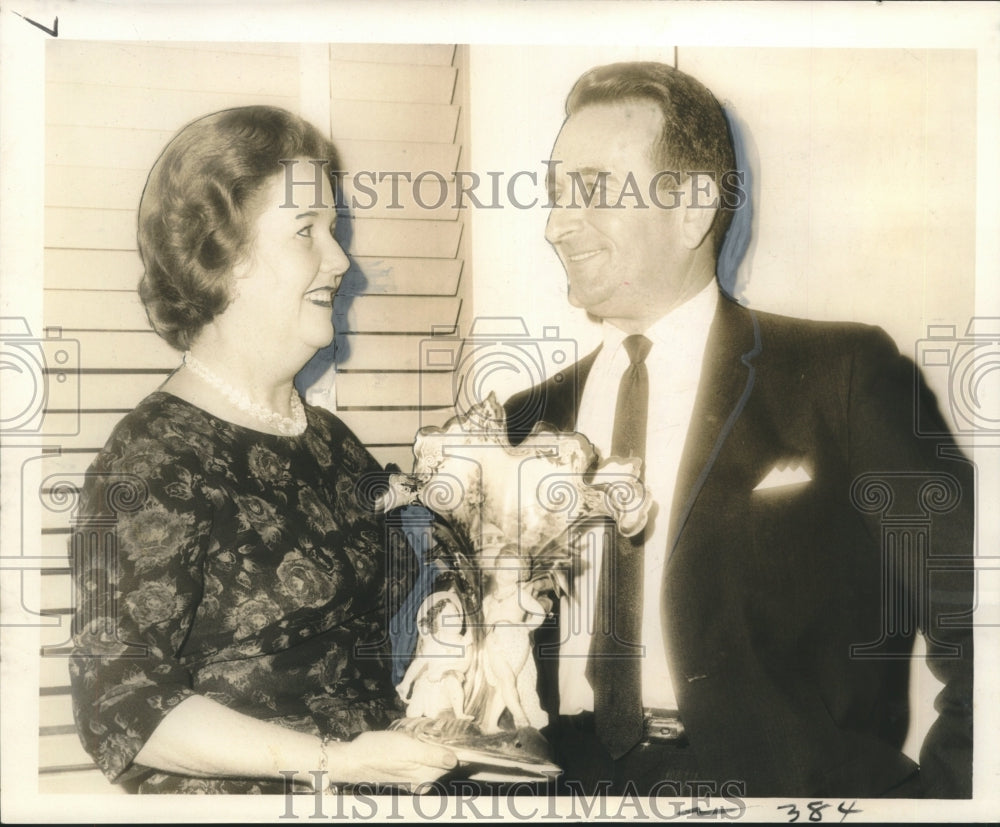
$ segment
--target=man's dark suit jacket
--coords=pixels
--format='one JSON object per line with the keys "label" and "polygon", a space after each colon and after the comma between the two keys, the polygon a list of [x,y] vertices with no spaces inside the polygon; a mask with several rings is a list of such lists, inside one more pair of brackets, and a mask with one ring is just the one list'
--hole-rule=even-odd
{"label": "man's dark suit jacket", "polygon": [[[749,796],[863,797],[890,794],[959,797],[971,796],[972,728],[972,639],[973,469],[950,440],[915,435],[915,405],[931,431],[945,432],[934,400],[884,331],[869,326],[798,320],[749,310],[722,296],[713,323],[674,495],[661,607],[679,710],[703,776],[718,781],[743,780]],[[521,442],[538,420],[571,431],[594,352],[561,374],[507,402],[511,442]],[[909,724],[908,683],[915,619],[925,628],[931,670],[945,684],[935,703],[939,715],[922,746],[918,786],[913,762],[900,752]],[[770,470],[791,463],[807,467],[812,482],[754,492]],[[540,660],[540,692],[550,715],[559,712],[554,660]]]}

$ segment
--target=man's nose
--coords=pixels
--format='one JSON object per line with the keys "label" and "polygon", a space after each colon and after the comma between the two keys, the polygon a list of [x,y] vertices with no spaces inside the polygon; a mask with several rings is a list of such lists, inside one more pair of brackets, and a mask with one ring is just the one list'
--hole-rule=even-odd
{"label": "man's nose", "polygon": [[545,229],[545,238],[551,244],[555,245],[576,229],[579,224],[581,210],[570,207],[556,202],[550,209]]}

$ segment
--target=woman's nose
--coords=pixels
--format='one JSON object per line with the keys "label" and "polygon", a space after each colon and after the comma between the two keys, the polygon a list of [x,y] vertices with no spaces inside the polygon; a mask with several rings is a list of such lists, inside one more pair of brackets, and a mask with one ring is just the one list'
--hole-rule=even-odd
{"label": "woman's nose", "polygon": [[325,247],[321,267],[322,271],[326,272],[330,272],[334,274],[339,285],[340,280],[350,267],[350,260],[338,242],[334,239],[330,238],[328,243]]}

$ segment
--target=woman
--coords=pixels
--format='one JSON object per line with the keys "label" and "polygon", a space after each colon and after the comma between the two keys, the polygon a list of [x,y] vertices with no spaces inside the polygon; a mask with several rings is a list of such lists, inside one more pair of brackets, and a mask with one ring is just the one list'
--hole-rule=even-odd
{"label": "woman", "polygon": [[188,125],[171,141],[151,171],[139,208],[138,242],[145,270],[139,291],[155,332],[186,355],[179,369],[120,423],[90,470],[79,508],[82,521],[106,515],[123,483],[138,492],[130,509],[116,514],[117,557],[73,545],[79,605],[70,667],[77,724],[83,743],[107,776],[142,792],[282,792],[289,778],[311,785],[319,769],[330,783],[418,784],[436,778],[456,763],[450,753],[395,732],[378,732],[400,715],[386,660],[386,573],[384,524],[359,500],[359,486],[380,467],[349,429],[329,412],[301,404],[292,378],[313,354],[332,340],[332,299],[349,260],[334,239],[336,212],[330,178],[286,192],[286,166],[293,181],[311,180],[314,169],[338,170],[335,149],[314,127],[286,111],[270,107],[246,107],[215,113]]}

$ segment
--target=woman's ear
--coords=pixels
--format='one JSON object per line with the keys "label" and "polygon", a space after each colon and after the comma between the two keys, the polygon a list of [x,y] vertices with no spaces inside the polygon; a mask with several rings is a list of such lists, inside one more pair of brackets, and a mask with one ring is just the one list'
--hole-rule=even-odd
{"label": "woman's ear", "polygon": [[681,237],[684,244],[689,250],[694,250],[701,246],[708,234],[720,205],[720,196],[718,187],[713,175],[706,172],[695,172],[688,176],[682,185],[683,195],[681,230]]}
{"label": "woman's ear", "polygon": [[245,279],[250,273],[252,262],[252,255],[248,252],[241,256],[233,265],[231,269],[232,277],[234,281]]}

